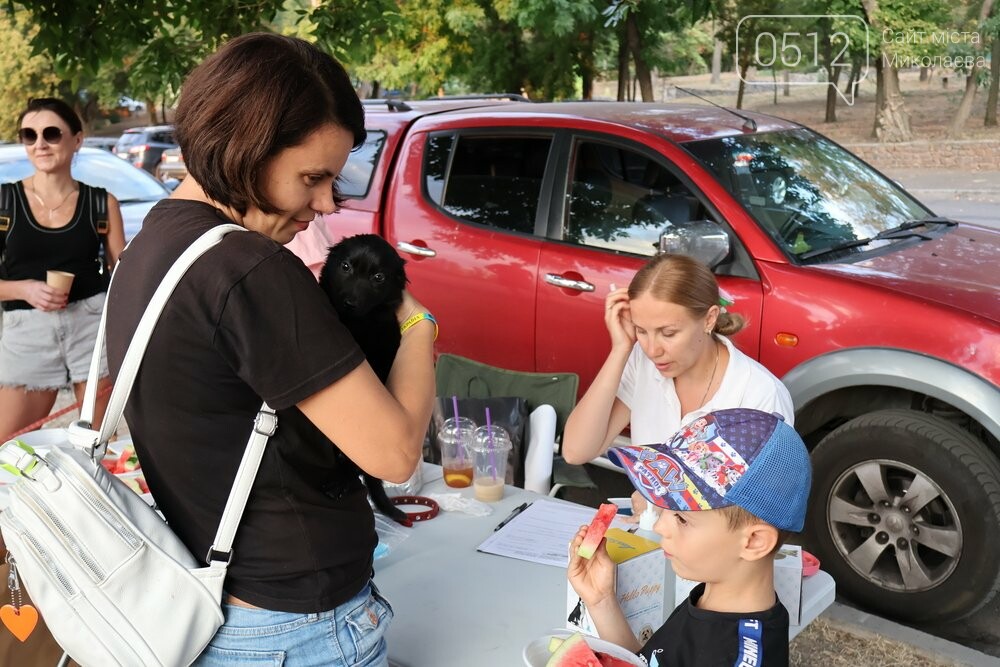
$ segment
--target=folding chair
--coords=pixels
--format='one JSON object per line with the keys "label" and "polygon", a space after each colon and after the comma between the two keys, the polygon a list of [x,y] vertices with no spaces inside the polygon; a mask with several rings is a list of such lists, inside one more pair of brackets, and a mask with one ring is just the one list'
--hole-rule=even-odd
{"label": "folding chair", "polygon": [[564,486],[596,488],[583,466],[569,465],[555,454],[557,441],[561,436],[567,418],[575,405],[579,382],[576,373],[536,373],[503,369],[452,354],[440,354],[437,361],[436,382],[438,396],[456,396],[460,398],[483,398],[513,396],[525,399],[530,414],[527,432],[528,444],[524,458],[525,488],[540,493],[554,495]]}

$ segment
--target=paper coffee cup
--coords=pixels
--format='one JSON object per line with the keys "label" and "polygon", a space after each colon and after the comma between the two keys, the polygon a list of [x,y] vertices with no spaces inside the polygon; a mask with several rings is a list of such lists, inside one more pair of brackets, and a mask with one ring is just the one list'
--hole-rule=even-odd
{"label": "paper coffee cup", "polygon": [[67,272],[54,270],[48,270],[46,273],[46,281],[49,286],[65,293],[69,293],[75,274]]}

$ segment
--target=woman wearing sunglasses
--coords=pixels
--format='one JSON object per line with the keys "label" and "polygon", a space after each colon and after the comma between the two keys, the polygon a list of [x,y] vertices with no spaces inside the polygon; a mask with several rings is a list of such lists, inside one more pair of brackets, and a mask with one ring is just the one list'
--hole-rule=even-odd
{"label": "woman wearing sunglasses", "polygon": [[[48,415],[60,388],[71,384],[78,399],[82,400],[110,271],[124,247],[124,228],[117,200],[109,192],[75,181],[71,173],[73,158],[83,141],[82,121],[68,104],[52,97],[31,99],[19,119],[19,136],[35,172],[18,183],[4,184],[0,190],[0,304],[3,310],[0,353],[0,439]],[[46,281],[50,270],[73,275],[68,287]],[[107,396],[103,393],[96,412],[98,422],[103,414]],[[102,384],[110,384],[106,360],[102,360]],[[102,245],[106,264],[102,266]]]}

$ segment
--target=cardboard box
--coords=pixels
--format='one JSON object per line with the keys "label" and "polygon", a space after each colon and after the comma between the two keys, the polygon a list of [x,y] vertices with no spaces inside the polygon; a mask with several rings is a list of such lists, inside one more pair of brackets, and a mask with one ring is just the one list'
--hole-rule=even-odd
{"label": "cardboard box", "polygon": [[[608,553],[616,564],[615,587],[619,602],[632,630],[643,644],[662,625],[670,611],[665,580],[669,572],[668,563],[657,543],[646,538],[612,527],[606,534]],[[571,586],[567,583],[566,628],[597,636],[597,631],[585,606]]]}
{"label": "cardboard box", "polygon": [[[795,545],[786,544],[781,547],[774,560],[774,582],[775,590],[779,599],[788,611],[790,624],[799,626],[800,620],[802,589],[802,547]],[[686,600],[697,583],[680,577],[675,577],[674,600],[675,607]]]}

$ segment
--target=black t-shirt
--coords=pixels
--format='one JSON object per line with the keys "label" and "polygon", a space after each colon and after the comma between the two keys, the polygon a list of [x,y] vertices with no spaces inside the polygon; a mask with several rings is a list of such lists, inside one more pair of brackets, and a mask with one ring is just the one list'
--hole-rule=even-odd
{"label": "black t-shirt", "polygon": [[[126,409],[126,417],[148,485],[170,526],[199,561],[204,559],[213,540],[256,415],[263,399],[278,412],[278,430],[270,439],[237,535],[225,590],[246,602],[272,610],[303,613],[327,611],[355,595],[369,579],[376,540],[373,516],[360,481],[337,463],[334,447],[294,405],[346,375],[363,361],[363,356],[311,274],[297,257],[275,242],[255,232],[233,232],[194,263],[167,302],[152,335]],[[141,231],[122,255],[109,295],[108,358],[113,378],[117,376],[128,344],[147,303],[167,270],[186,247],[210,227],[229,222],[213,206],[186,200],[163,200],[150,211]],[[330,485],[344,491],[335,498],[322,490]]]}
{"label": "black t-shirt", "polygon": [[696,605],[705,590],[705,584],[700,584],[693,589],[688,600],[676,608],[667,620],[639,652],[651,667],[788,667],[788,648],[789,615],[779,600],[767,611],[747,613],[725,613],[699,609]]}

